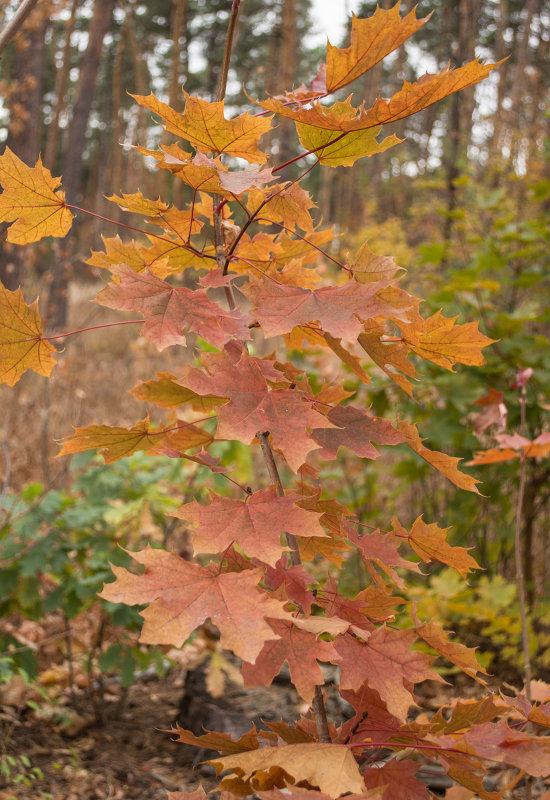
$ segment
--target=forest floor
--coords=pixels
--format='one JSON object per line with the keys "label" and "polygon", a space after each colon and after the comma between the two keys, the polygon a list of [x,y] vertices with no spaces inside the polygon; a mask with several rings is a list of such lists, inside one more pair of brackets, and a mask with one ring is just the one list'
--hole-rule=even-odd
{"label": "forest floor", "polygon": [[[177,742],[170,731],[181,717],[181,702],[184,695],[184,671],[175,668],[163,678],[143,679],[130,687],[122,707],[115,713],[120,695],[120,685],[106,693],[102,711],[105,719],[101,725],[94,717],[92,707],[75,713],[71,708],[67,691],[52,705],[38,703],[17,714],[6,705],[0,715],[2,759],[9,755],[17,762],[10,777],[0,776],[0,800],[138,800],[166,800],[168,792],[194,792],[201,784],[207,792],[215,786],[213,767],[200,762],[198,757],[209,758],[208,754]],[[230,702],[233,694],[237,697],[235,716],[243,715],[252,720],[262,716],[268,720],[282,719],[290,723],[307,710],[291,685],[282,681],[268,687],[224,692],[224,702]],[[422,684],[418,698],[421,713],[431,715],[440,704],[451,703],[455,696],[482,696],[483,688],[460,679],[457,684]],[[223,729],[237,738],[243,731],[232,731],[232,711],[224,722],[224,711],[209,725],[207,720],[196,720],[199,700],[193,711],[199,732],[201,727]],[[345,717],[334,686],[327,686],[327,707],[331,720],[339,724]],[[492,791],[513,784],[517,770],[487,772]],[[430,787],[436,792],[433,797],[451,797],[455,800],[469,800],[474,795],[455,786],[453,793],[445,795],[444,776],[440,775],[443,781]],[[505,800],[520,800],[525,796],[523,787],[519,786],[503,793]],[[533,798],[542,798],[550,787],[539,782],[533,788]],[[28,758],[28,767],[21,762],[22,757]]]}

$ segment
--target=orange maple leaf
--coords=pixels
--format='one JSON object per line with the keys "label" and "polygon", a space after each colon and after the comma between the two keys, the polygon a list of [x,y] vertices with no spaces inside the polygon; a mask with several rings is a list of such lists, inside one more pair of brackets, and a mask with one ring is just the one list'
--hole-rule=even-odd
{"label": "orange maple leaf", "polygon": [[415,8],[402,19],[399,13],[400,4],[398,1],[392,9],[384,9],[377,7],[373,15],[367,18],[359,18],[352,14],[351,29],[351,45],[346,48],[338,48],[327,42],[326,89],[330,94],[350,83],[370,69],[403,43],[421,27],[429,18],[416,19]]}
{"label": "orange maple leaf", "polygon": [[257,586],[263,575],[263,568],[218,574],[218,565],[212,570],[184,560],[172,553],[148,547],[144,550],[129,553],[133,559],[146,566],[144,574],[136,575],[122,568],[112,566],[116,581],[105,585],[100,595],[104,599],[129,605],[150,604],[141,614],[145,620],[140,639],[143,643],[158,644],[171,644],[179,648],[193,631],[210,617],[220,632],[222,645],[244,660],[254,662],[265,641],[278,638],[266,621],[265,617],[288,619],[292,615],[284,610],[284,603],[268,596]]}
{"label": "orange maple leaf", "polygon": [[7,147],[0,157],[0,181],[3,191],[0,195],[0,221],[14,222],[8,230],[7,241],[21,245],[37,241],[47,236],[64,237],[71,227],[73,215],[66,206],[64,193],[57,190],[61,183],[61,179],[52,177],[50,171],[44,167],[40,157],[34,168],[28,166]]}
{"label": "orange maple leaf", "polygon": [[13,386],[29,368],[48,378],[56,364],[53,354],[56,350],[48,341],[42,338],[42,327],[36,299],[29,307],[25,302],[20,289],[11,292],[0,283],[0,382]]}
{"label": "orange maple leaf", "polygon": [[406,536],[411,547],[426,564],[433,559],[446,564],[454,569],[464,578],[473,570],[480,568],[474,558],[470,556],[466,548],[449,545],[446,540],[446,534],[449,528],[439,528],[436,523],[426,524],[420,515],[415,521],[409,534],[395,516],[393,520],[393,530],[402,536]]}
{"label": "orange maple leaf", "polygon": [[[478,671],[488,675],[486,670],[478,661],[476,657],[476,649],[467,647],[459,643],[450,640],[448,632],[444,630],[442,626],[432,620],[429,622],[421,625],[417,625],[415,629],[418,635],[437,652],[449,661],[459,667],[463,672],[485,686],[485,681],[477,675]],[[467,721],[471,725],[473,721],[471,718]]]}
{"label": "orange maple leaf", "polygon": [[145,96],[132,95],[137,102],[162,118],[165,122],[166,130],[184,139],[201,152],[219,154],[224,152],[232,156],[242,158],[251,163],[264,163],[267,159],[267,155],[258,149],[258,139],[271,128],[271,117],[256,117],[247,112],[230,120],[224,117],[224,101],[210,102],[191,96],[184,91],[186,102],[184,114],[177,112],[168,105],[160,101],[152,94]]}
{"label": "orange maple leaf", "polygon": [[293,108],[274,98],[257,101],[261,107],[304,124],[329,130],[347,132],[363,130],[398,121],[414,114],[430,106],[449,95],[475,84],[484,79],[500,62],[493,64],[482,64],[476,59],[455,70],[446,65],[440,72],[433,74],[426,74],[413,83],[405,81],[401,89],[390,98],[379,97],[368,109],[363,104],[357,108],[352,116],[347,109],[344,114],[340,102],[327,107],[317,101],[309,108]]}
{"label": "orange maple leaf", "polygon": [[476,485],[479,481],[457,469],[461,459],[449,456],[441,452],[430,450],[423,445],[423,441],[418,432],[416,425],[403,420],[399,420],[397,425],[398,429],[404,436],[409,447],[428,463],[444,475],[455,485],[459,488],[474,492],[480,494]]}
{"label": "orange maple leaf", "polygon": [[477,321],[458,325],[454,324],[457,318],[445,318],[439,310],[420,325],[414,324],[398,324],[402,332],[404,343],[417,355],[447,369],[452,371],[454,364],[459,363],[472,366],[479,366],[485,363],[481,350],[496,341],[479,332]]}

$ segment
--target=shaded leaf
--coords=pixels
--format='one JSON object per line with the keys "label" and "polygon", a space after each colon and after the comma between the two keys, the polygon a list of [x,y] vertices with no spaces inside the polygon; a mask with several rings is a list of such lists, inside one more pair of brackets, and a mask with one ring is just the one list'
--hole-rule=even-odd
{"label": "shaded leaf", "polygon": [[105,463],[112,463],[140,450],[147,451],[160,445],[165,435],[164,431],[150,431],[149,418],[147,417],[130,428],[101,425],[92,425],[84,427],[75,428],[75,433],[63,440],[62,450],[57,454],[59,456],[97,449],[103,457]]}
{"label": "shaded leaf", "polygon": [[245,687],[258,685],[269,686],[280,670],[284,662],[288,663],[292,682],[302,698],[309,704],[313,701],[315,686],[324,684],[324,677],[317,661],[330,661],[338,656],[332,643],[319,640],[315,634],[298,628],[290,621],[273,621],[269,623],[273,629],[281,638],[271,642],[266,642],[254,665],[243,663],[242,670]]}
{"label": "shaded leaf", "polygon": [[478,672],[488,674],[484,667],[479,663],[476,657],[476,649],[467,647],[457,642],[452,642],[449,638],[448,632],[444,630],[442,626],[432,620],[422,625],[417,625],[415,629],[418,635],[437,652],[452,663],[458,666],[463,672],[484,685],[486,682],[477,675]]}
{"label": "shaded leaf", "polygon": [[322,458],[333,459],[337,457],[339,447],[346,446],[358,455],[365,458],[376,459],[380,454],[371,442],[381,445],[395,445],[405,441],[403,435],[393,427],[389,421],[376,417],[370,416],[357,407],[350,406],[336,406],[330,410],[327,416],[330,422],[339,427],[313,431],[313,438],[322,448],[319,454]]}

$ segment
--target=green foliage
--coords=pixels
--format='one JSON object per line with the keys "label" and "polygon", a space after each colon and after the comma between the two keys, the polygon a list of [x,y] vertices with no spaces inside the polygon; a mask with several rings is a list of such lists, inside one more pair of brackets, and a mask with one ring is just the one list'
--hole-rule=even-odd
{"label": "green foliage", "polygon": [[[470,646],[478,647],[478,660],[501,680],[520,681],[523,667],[519,605],[516,586],[499,575],[482,575],[475,585],[467,585],[452,569],[443,569],[431,577],[429,583],[410,587],[407,594],[415,603],[418,615],[422,618],[435,618],[446,627],[454,631],[458,639]],[[548,622],[550,611],[550,603],[546,601],[540,604],[530,618],[530,647],[531,655],[543,675],[550,669],[550,629]]]}
{"label": "green foliage", "polygon": [[[47,614],[60,614],[68,620],[100,604],[111,631],[103,652],[97,654],[101,672],[119,673],[124,686],[133,683],[135,671],[154,665],[159,675],[165,670],[165,662],[159,649],[136,646],[133,633],[140,628],[141,619],[136,608],[98,600],[97,594],[111,574],[109,564],[126,565],[131,561],[119,544],[137,546],[146,539],[159,547],[168,537],[175,521],[166,520],[165,515],[178,506],[178,495],[183,497],[192,475],[171,459],[140,454],[108,466],[86,453],[75,457],[71,465],[73,481],[68,491],[46,490],[41,483],[28,484],[18,496],[8,496],[4,501],[4,521],[0,533],[0,615],[9,619],[41,620]],[[39,653],[21,644],[13,634],[0,636],[0,684],[16,673],[28,680],[35,679],[39,668]]]}

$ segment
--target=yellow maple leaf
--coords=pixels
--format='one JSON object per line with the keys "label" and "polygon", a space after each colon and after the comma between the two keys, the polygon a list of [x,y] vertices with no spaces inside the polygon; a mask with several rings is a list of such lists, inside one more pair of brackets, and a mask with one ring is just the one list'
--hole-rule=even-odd
{"label": "yellow maple leaf", "polygon": [[[353,165],[358,159],[380,153],[403,141],[394,135],[387,137],[379,143],[376,138],[381,131],[382,126],[355,131],[344,134],[338,131],[324,129],[298,122],[296,126],[301,143],[308,150],[314,150],[321,164],[327,165],[332,167]],[[335,114],[342,113],[342,117],[354,118],[356,110],[352,107],[349,99],[335,104],[332,108]]]}
{"label": "yellow maple leaf", "polygon": [[31,369],[43,376],[49,376],[56,364],[53,354],[55,350],[51,344],[42,338],[42,328],[38,310],[38,301],[36,300],[28,307],[19,288],[12,292],[0,284],[0,382],[13,386],[27,369]]}
{"label": "yellow maple leaf", "polygon": [[415,353],[419,356],[451,371],[455,363],[460,363],[472,366],[480,366],[485,362],[481,350],[495,341],[479,332],[477,321],[459,325],[454,324],[457,318],[446,318],[438,311],[423,322],[421,326],[414,324],[410,325],[398,323],[402,331],[405,344]]}
{"label": "yellow maple leaf", "polygon": [[60,456],[94,449],[98,449],[104,459],[105,463],[112,463],[139,450],[147,451],[159,446],[165,434],[161,431],[151,433],[149,427],[149,418],[145,417],[131,428],[113,427],[106,425],[92,425],[75,429],[75,433],[64,440],[62,444],[62,449],[58,454]]}
{"label": "yellow maple leaf", "polygon": [[272,222],[280,222],[292,231],[297,226],[306,232],[313,232],[313,221],[309,209],[315,206],[308,192],[294,182],[285,187],[284,184],[277,184],[267,189],[253,189],[249,191],[248,196],[247,207],[251,214],[259,213],[259,220],[261,224],[268,224]]}
{"label": "yellow maple leaf", "polygon": [[48,169],[44,167],[40,158],[34,167],[29,167],[8,148],[0,157],[0,185],[3,189],[0,199],[0,221],[14,222],[8,229],[7,238],[9,242],[21,245],[37,241],[47,236],[64,237],[71,227],[73,215],[66,206],[64,193],[57,190],[61,183],[60,178],[54,178]]}
{"label": "yellow maple leaf", "polygon": [[235,157],[240,157],[251,163],[264,163],[267,159],[267,155],[258,149],[258,139],[271,128],[271,117],[262,117],[254,116],[247,112],[227,121],[224,115],[224,101],[209,102],[183,92],[187,101],[183,115],[177,112],[168,105],[160,101],[152,94],[148,96],[132,95],[137,102],[162,118],[165,122],[166,130],[184,139],[201,152],[218,154],[224,152]]}
{"label": "yellow maple leaf", "polygon": [[387,55],[397,48],[421,27],[429,18],[416,19],[415,8],[402,19],[399,13],[399,1],[391,10],[377,7],[372,17],[361,19],[352,14],[351,43],[348,48],[338,48],[327,42],[326,90],[331,93],[345,86],[370,69]]}

